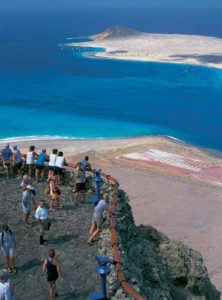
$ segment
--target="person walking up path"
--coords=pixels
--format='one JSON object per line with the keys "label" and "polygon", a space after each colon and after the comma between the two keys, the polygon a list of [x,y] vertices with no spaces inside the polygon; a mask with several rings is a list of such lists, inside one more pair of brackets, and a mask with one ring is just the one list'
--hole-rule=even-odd
{"label": "person walking up path", "polygon": [[35,208],[35,204],[34,193],[33,195],[34,188],[30,185],[29,185],[23,190],[22,195],[22,203],[23,217],[25,224],[26,227],[28,228],[32,226],[32,223],[29,222],[29,218],[32,208],[32,202]]}
{"label": "person walking up path", "polygon": [[16,244],[14,235],[12,231],[9,227],[8,224],[3,224],[2,228],[2,232],[0,234],[0,240],[1,250],[5,257],[8,270],[8,272],[11,272],[16,273],[16,270],[14,266],[14,251]]}
{"label": "person walking up path", "polygon": [[39,225],[40,239],[40,245],[42,245],[48,240],[44,240],[45,231],[48,231],[50,228],[51,224],[49,221],[48,215],[48,211],[46,207],[45,206],[45,202],[44,200],[40,200],[39,203],[39,205],[36,211],[35,216],[37,220]]}
{"label": "person walking up path", "polygon": [[42,271],[45,273],[47,270],[47,279],[49,286],[49,288],[50,300],[54,300],[56,295],[57,297],[58,295],[56,292],[56,281],[60,275],[61,281],[63,281],[63,278],[61,270],[60,264],[56,258],[55,257],[55,251],[54,249],[50,249],[48,253],[49,257],[43,261]]}
{"label": "person walking up path", "polygon": [[46,149],[42,149],[42,152],[40,153],[36,162],[36,182],[39,182],[39,174],[40,176],[40,181],[43,181],[44,179],[45,160],[49,158],[48,157],[46,154]]}
{"label": "person walking up path", "polygon": [[5,144],[7,145],[2,149],[1,155],[3,162],[4,170],[5,168],[7,178],[9,179],[10,174],[11,176],[11,171],[12,155],[13,155],[9,144]]}
{"label": "person walking up path", "polygon": [[19,179],[20,175],[21,177],[22,162],[22,158],[20,150],[16,147],[18,146],[14,146],[13,149],[13,153],[14,169],[15,173]]}
{"label": "person walking up path", "polygon": [[103,224],[103,214],[105,210],[108,211],[109,209],[109,196],[108,194],[104,194],[103,197],[104,198],[100,200],[94,209],[94,213],[92,219],[92,223],[89,236],[88,243],[90,246],[93,245],[93,240],[96,236],[101,230],[102,222]]}
{"label": "person walking up path", "polygon": [[26,189],[28,185],[32,185],[32,181],[30,177],[29,179],[29,176],[25,174],[23,177],[23,180],[20,184],[21,191],[27,190]]}
{"label": "person walking up path", "polygon": [[0,271],[0,299],[3,300],[14,300],[14,290],[13,286],[11,282],[8,278],[6,270],[2,269]]}

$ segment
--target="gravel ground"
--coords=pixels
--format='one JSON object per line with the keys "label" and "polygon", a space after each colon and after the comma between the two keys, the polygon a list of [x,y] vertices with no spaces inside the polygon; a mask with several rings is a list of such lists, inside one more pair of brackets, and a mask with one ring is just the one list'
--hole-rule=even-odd
{"label": "gravel ground", "polygon": [[[57,281],[58,299],[68,300],[69,299],[88,299],[88,295],[90,291],[97,290],[99,285],[99,278],[95,271],[97,250],[97,246],[89,247],[87,241],[93,208],[87,201],[74,207],[70,199],[71,186],[65,186],[61,187],[62,195],[62,209],[54,212],[50,212],[50,218],[52,222],[52,226],[47,236],[48,241],[47,245],[39,246],[39,236],[38,227],[35,222],[33,228],[25,228],[22,218],[21,197],[19,186],[21,180],[15,178],[8,180],[0,176],[0,225],[7,221],[15,235],[17,244],[15,255],[15,263],[18,273],[10,276],[15,288],[16,300],[31,300],[29,299],[42,300],[49,299],[46,277],[41,270],[42,260],[47,256],[48,248],[54,248],[56,251],[56,257],[60,261],[62,270],[64,277],[64,282]],[[46,183],[33,184],[37,192],[36,200],[43,199],[47,200],[47,204],[49,204],[49,197],[43,193]],[[0,255],[0,268],[5,267],[4,257]],[[35,221],[33,209],[30,220]]]}

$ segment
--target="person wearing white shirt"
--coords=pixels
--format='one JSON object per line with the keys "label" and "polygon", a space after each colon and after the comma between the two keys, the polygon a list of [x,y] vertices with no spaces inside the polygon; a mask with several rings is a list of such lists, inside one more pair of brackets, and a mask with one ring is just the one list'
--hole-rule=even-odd
{"label": "person wearing white shirt", "polygon": [[55,165],[58,152],[58,149],[53,149],[52,152],[52,154],[50,154],[48,168],[49,169],[48,176],[48,180],[54,173],[54,169]]}
{"label": "person wearing white shirt", "polygon": [[40,245],[45,244],[43,243],[47,241],[45,240],[44,239],[45,231],[48,231],[51,225],[48,218],[48,211],[46,207],[45,206],[45,202],[44,200],[40,200],[39,203],[39,205],[37,209],[35,214],[35,218],[37,219],[39,225],[40,235]]}
{"label": "person wearing white shirt", "polygon": [[58,154],[57,158],[56,159],[54,170],[54,175],[56,176],[58,184],[60,185],[62,184],[61,180],[61,176],[63,171],[64,166],[66,165],[66,161],[64,157],[63,158],[63,153],[61,150]]}

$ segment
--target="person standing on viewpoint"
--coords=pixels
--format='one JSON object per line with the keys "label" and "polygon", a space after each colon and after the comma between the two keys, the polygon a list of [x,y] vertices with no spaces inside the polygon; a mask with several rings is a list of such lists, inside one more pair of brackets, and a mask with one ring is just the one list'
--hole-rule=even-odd
{"label": "person standing on viewpoint", "polygon": [[14,290],[13,286],[11,282],[8,278],[6,270],[2,269],[0,271],[0,299],[3,300],[15,300],[14,295]]}
{"label": "person standing on viewpoint", "polygon": [[66,165],[66,161],[64,157],[63,156],[63,152],[61,151],[60,150],[56,159],[54,170],[54,174],[56,177],[57,181],[59,185],[62,185],[61,178],[63,171],[64,166]]}
{"label": "person standing on viewpoint", "polygon": [[10,174],[11,176],[11,171],[12,155],[13,155],[9,144],[5,144],[7,145],[2,149],[1,153],[1,157],[2,157],[4,169],[5,169],[7,178],[9,179]]}
{"label": "person standing on viewpoint", "polygon": [[53,149],[52,152],[52,154],[50,154],[48,168],[49,169],[48,176],[48,180],[53,174],[54,176],[54,169],[55,165],[58,152],[58,149]]}
{"label": "person standing on viewpoint", "polygon": [[94,239],[96,236],[101,230],[102,225],[103,221],[103,215],[104,211],[109,211],[109,196],[106,192],[103,196],[103,199],[100,199],[98,203],[95,207],[94,209],[94,213],[92,219],[92,223],[89,236],[88,243],[90,246],[93,245]]}
{"label": "person standing on viewpoint", "polygon": [[26,158],[26,164],[28,167],[29,171],[29,175],[30,179],[32,177],[32,173],[34,169],[34,165],[35,159],[39,158],[38,157],[37,153],[35,151],[35,146],[33,145],[31,145],[27,153]]}
{"label": "person standing on viewpoint", "polygon": [[46,153],[46,149],[42,149],[42,151],[38,156],[36,163],[36,182],[39,182],[39,174],[40,176],[40,181],[43,181],[44,179],[45,160],[48,159],[48,155]]}
{"label": "person standing on viewpoint", "polygon": [[45,231],[48,231],[50,228],[51,224],[49,221],[48,215],[48,211],[46,207],[45,206],[45,202],[44,200],[40,200],[39,203],[39,205],[36,211],[35,216],[37,220],[39,225],[40,239],[40,245],[42,245],[48,240],[44,240]]}
{"label": "person standing on viewpoint", "polygon": [[16,273],[16,270],[14,266],[14,251],[16,244],[14,235],[12,231],[9,227],[8,224],[3,224],[2,227],[2,232],[0,232],[0,246],[1,251],[4,255],[6,260],[7,267],[8,272],[12,273],[10,272]]}
{"label": "person standing on viewpoint", "polygon": [[17,146],[14,146],[13,149],[13,155],[14,169],[15,173],[17,176],[18,179],[21,175],[22,163],[22,158],[21,153]]}
{"label": "person standing on viewpoint", "polygon": [[28,228],[32,226],[32,224],[33,223],[29,222],[29,218],[32,208],[32,202],[35,208],[35,204],[34,193],[33,194],[34,188],[30,185],[28,185],[22,192],[22,203],[23,217],[25,224],[26,228]]}
{"label": "person standing on viewpoint", "polygon": [[58,295],[56,292],[56,281],[60,275],[61,281],[63,281],[63,278],[61,270],[60,264],[56,258],[55,257],[55,251],[54,249],[50,249],[48,253],[49,257],[48,258],[44,260],[42,268],[43,273],[45,273],[47,270],[47,279],[49,286],[49,288],[50,300],[54,300],[56,295],[57,297]]}
{"label": "person standing on viewpoint", "polygon": [[51,176],[49,179],[50,195],[50,211],[53,211],[54,210],[53,207],[54,202],[56,202],[57,207],[55,208],[60,209],[60,203],[61,193],[60,189],[56,186],[56,178],[55,176]]}

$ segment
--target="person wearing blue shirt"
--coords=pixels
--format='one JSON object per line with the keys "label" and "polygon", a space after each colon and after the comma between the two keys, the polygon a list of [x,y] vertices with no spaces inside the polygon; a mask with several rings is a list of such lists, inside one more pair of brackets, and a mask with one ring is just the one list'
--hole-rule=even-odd
{"label": "person wearing blue shirt", "polygon": [[94,244],[95,240],[94,239],[96,236],[101,230],[101,229],[103,222],[103,216],[105,211],[108,211],[109,213],[109,195],[106,193],[105,192],[102,199],[100,199],[98,203],[94,209],[93,217],[92,218],[92,222],[89,235],[88,243],[90,246]]}
{"label": "person wearing blue shirt", "polygon": [[46,149],[42,149],[42,152],[40,153],[36,162],[36,179],[37,183],[39,181],[39,176],[41,171],[41,178],[40,180],[43,181],[44,180],[44,176],[45,160],[48,158],[46,154]]}
{"label": "person wearing blue shirt", "polygon": [[84,160],[81,161],[81,165],[84,175],[86,172],[87,171],[92,171],[91,166],[89,162],[89,157],[87,156],[85,156]]}
{"label": "person wearing blue shirt", "polygon": [[3,149],[1,153],[1,157],[3,161],[3,165],[5,170],[6,170],[6,175],[8,179],[11,173],[11,166],[12,156],[12,152],[10,148],[10,146],[8,143]]}

